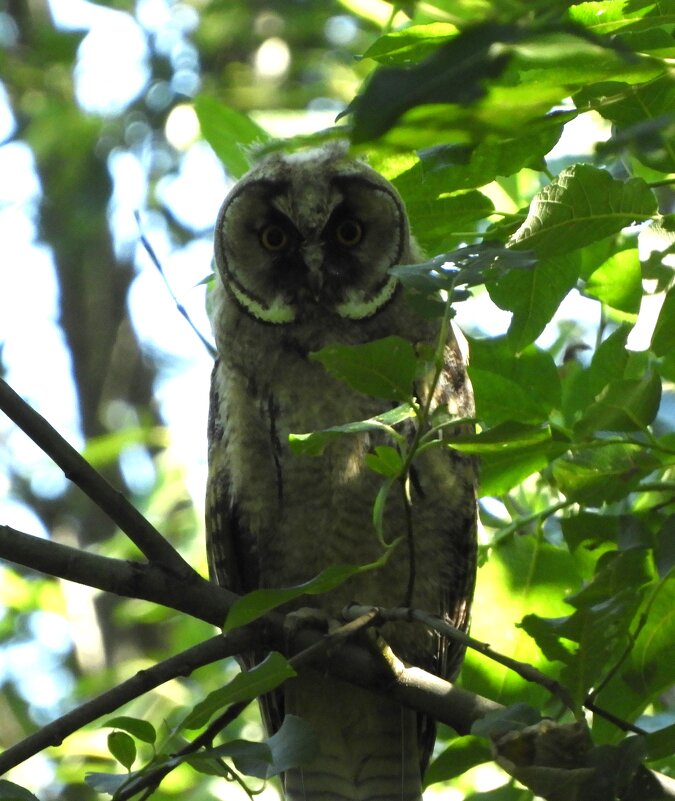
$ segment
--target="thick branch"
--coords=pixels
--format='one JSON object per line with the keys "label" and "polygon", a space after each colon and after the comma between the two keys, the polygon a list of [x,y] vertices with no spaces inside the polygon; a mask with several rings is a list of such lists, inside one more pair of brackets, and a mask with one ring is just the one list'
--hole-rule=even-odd
{"label": "thick branch", "polygon": [[27,534],[7,526],[0,525],[0,558],[28,567],[53,576],[72,581],[120,596],[150,601],[188,614],[217,626],[222,626],[230,606],[238,596],[207,581],[195,572],[186,580],[178,581],[174,573],[161,565],[121,560],[94,554]]}
{"label": "thick branch", "polygon": [[[125,596],[139,598],[182,611],[204,621],[218,624],[222,621],[236,596],[200,578],[181,582],[164,567],[122,561],[90,554],[0,526],[0,557],[67,579]],[[350,641],[342,642],[337,649],[326,647],[323,636],[317,631],[302,628],[294,638],[294,645],[301,651],[297,663],[304,665],[308,662],[315,668],[389,698],[447,724],[461,734],[469,733],[473,723],[490,712],[502,708],[499,704],[464,690],[418,668],[404,666],[398,661],[393,667],[376,654]],[[195,668],[231,654],[244,652],[255,647],[287,651],[287,639],[281,614],[273,611],[263,620],[229,633],[226,638],[216,637],[141,673],[80,707],[0,755],[0,773],[50,745],[58,744],[66,735],[175,676],[186,675]],[[675,789],[666,777],[644,770],[643,775],[651,782],[650,799],[675,799]]]}
{"label": "thick branch", "polygon": [[108,483],[73,447],[69,445],[47,421],[27,404],[5,381],[0,378],[0,407],[63,471],[66,477],[78,486],[137,546],[149,561],[161,563],[178,576],[185,578],[197,575],[193,569],[128,500]]}
{"label": "thick branch", "polygon": [[[202,579],[179,582],[161,566],[122,561],[87,553],[26,534],[6,526],[0,526],[0,557],[49,574],[127,597],[135,597],[175,609],[212,624],[221,625],[236,595]],[[407,706],[411,706],[449,725],[462,734],[468,732],[473,722],[500,705],[456,687],[435,676],[417,668],[400,668],[395,674],[375,655],[351,642],[344,642],[337,650],[312,652],[312,665],[338,677],[394,699]],[[271,612],[265,619],[242,629],[241,650],[264,647],[287,652],[287,638],[281,613]],[[298,650],[305,650],[322,639],[322,633],[309,629],[301,629],[295,637],[294,643]]]}

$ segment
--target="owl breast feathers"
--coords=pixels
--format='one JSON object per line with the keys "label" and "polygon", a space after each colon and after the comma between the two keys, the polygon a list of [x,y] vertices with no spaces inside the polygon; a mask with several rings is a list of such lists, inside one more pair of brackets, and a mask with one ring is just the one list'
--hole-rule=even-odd
{"label": "owl breast feathers", "polygon": [[[365,456],[380,444],[393,444],[379,431],[334,438],[319,457],[294,455],[289,448],[289,436],[371,417],[386,410],[387,402],[363,395],[332,377],[309,354],[329,344],[360,344],[391,335],[434,346],[440,323],[417,317],[389,269],[395,265],[421,261],[401,199],[391,184],[362,162],[349,158],[342,147],[329,147],[289,156],[270,156],[244,176],[224,200],[215,231],[216,287],[213,293],[213,321],[218,353],[212,379],[207,500],[208,554],[213,578],[241,594],[258,587],[292,586],[308,580],[330,565],[373,563],[382,553],[372,522],[373,503],[384,479],[366,467]],[[475,573],[475,472],[473,462],[444,446],[426,450],[415,459],[410,475],[408,503],[402,486],[390,492],[384,514],[384,531],[389,542],[402,538],[384,567],[355,576],[333,592],[303,600],[333,619],[348,602],[389,606],[407,604],[439,614],[461,629],[467,627]],[[310,765],[286,772],[283,785],[288,801],[410,801],[421,798],[421,778],[435,738],[433,722],[380,697],[308,670],[261,702],[265,727],[272,734],[288,712],[301,716],[313,726],[319,742],[319,755]],[[410,625],[389,625],[380,632],[401,659],[447,677],[455,676],[463,656],[461,649],[435,634]],[[433,390],[432,407],[443,406],[461,418],[473,415],[472,397],[459,347],[452,333],[445,347],[445,369]],[[414,391],[422,401],[429,392],[430,379],[420,376]],[[265,654],[244,654],[241,661],[249,667]]]}

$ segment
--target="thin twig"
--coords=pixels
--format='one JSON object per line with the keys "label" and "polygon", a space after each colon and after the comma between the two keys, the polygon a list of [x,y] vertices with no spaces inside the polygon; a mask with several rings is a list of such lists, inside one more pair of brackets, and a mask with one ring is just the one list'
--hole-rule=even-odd
{"label": "thin twig", "polygon": [[151,245],[143,233],[139,213],[135,211],[134,215],[140,231],[140,240],[146,252],[162,278],[166,288],[174,303],[178,311],[185,320],[204,346],[211,357],[215,359],[217,352],[213,345],[206,339],[193,322],[184,306],[178,300],[167,278],[160,261]]}
{"label": "thin twig", "polygon": [[36,443],[63,471],[66,477],[80,488],[136,545],[149,561],[162,564],[182,579],[198,575],[193,569],[167,541],[126,498],[123,494],[116,490],[39,414],[28,405],[5,381],[0,378],[0,409]]}
{"label": "thin twig", "polygon": [[148,789],[152,792],[156,789],[164,778],[184,761],[186,757],[194,754],[203,747],[210,746],[214,738],[235,719],[239,716],[250,703],[252,699],[248,699],[231,705],[199,735],[174,754],[164,763],[133,778],[127,786],[123,786],[115,795],[115,801],[126,801],[143,790]]}

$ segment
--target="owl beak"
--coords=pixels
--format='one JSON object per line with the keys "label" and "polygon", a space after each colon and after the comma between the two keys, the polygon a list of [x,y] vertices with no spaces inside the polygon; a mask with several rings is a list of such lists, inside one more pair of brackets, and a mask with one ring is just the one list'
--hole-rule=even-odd
{"label": "owl beak", "polygon": [[324,281],[323,266],[323,254],[320,246],[314,245],[303,249],[303,259],[306,269],[306,285],[310,294],[315,301],[319,300]]}

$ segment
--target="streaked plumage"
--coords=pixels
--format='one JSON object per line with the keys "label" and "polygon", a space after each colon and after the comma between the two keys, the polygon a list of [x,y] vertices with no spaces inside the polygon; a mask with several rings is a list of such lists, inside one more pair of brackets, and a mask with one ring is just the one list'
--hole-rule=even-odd
{"label": "streaked plumage", "polygon": [[[364,455],[386,439],[373,433],[335,439],[321,457],[293,456],[288,445],[289,433],[314,431],[384,412],[387,403],[360,394],[330,376],[308,354],[328,344],[365,342],[396,334],[416,343],[434,344],[439,324],[417,317],[388,272],[390,266],[422,260],[409,231],[405,209],[392,186],[366,165],[348,157],[340,146],[289,156],[273,156],[261,162],[234,187],[222,206],[216,228],[217,285],[213,295],[213,321],[219,354],[212,377],[207,512],[208,548],[212,575],[218,582],[242,593],[260,586],[288,586],[307,581],[329,565],[368,563],[382,553],[372,526],[372,505],[383,478],[364,467]],[[421,777],[435,737],[433,723],[380,697],[308,671],[262,703],[267,728],[275,731],[286,711],[305,717],[317,729],[322,753],[310,767],[284,776],[288,801],[410,801],[421,797]],[[415,460],[413,480],[414,584],[411,600],[405,597],[410,573],[409,551],[402,543],[382,570],[356,576],[331,593],[303,600],[336,618],[348,602],[396,606],[406,603],[444,615],[457,626],[467,627],[475,570],[475,476],[472,462],[445,448],[433,448]],[[381,633],[400,658],[447,677],[457,674],[463,651],[421,628],[388,626]],[[433,400],[463,417],[472,414],[472,397],[455,337],[446,344],[446,367]],[[384,517],[389,541],[406,532],[402,492],[392,492]],[[416,390],[424,396],[423,379]]]}

